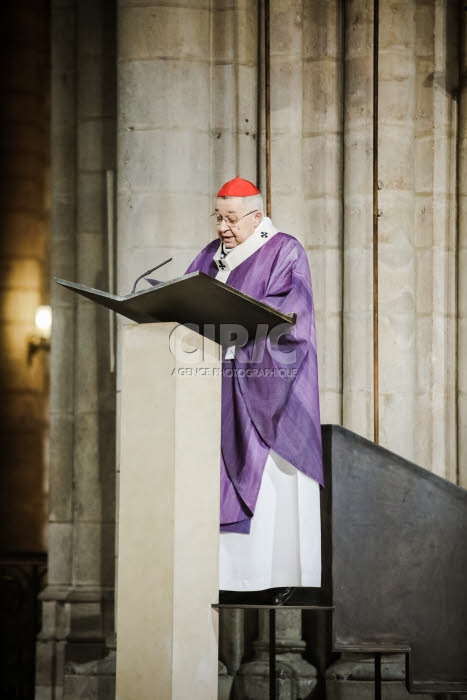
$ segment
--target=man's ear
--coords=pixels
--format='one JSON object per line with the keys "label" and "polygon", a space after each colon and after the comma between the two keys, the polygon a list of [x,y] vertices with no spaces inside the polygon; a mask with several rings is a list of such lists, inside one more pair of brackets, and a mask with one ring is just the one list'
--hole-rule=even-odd
{"label": "man's ear", "polygon": [[254,218],[257,226],[258,225],[259,225],[264,215],[262,211],[257,211],[256,213],[255,211]]}

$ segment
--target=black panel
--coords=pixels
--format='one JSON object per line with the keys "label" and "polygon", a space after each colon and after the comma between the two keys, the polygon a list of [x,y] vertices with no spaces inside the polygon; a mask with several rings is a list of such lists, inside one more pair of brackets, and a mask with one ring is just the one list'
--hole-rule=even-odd
{"label": "black panel", "polygon": [[[430,472],[338,426],[324,426],[323,431],[327,485],[333,490],[327,497],[332,501],[332,602],[334,606],[334,645],[341,650],[367,651],[380,649],[409,651],[409,688],[414,691],[439,692],[467,692],[467,492]],[[324,553],[325,585],[330,583]],[[330,513],[323,513],[324,523]]]}

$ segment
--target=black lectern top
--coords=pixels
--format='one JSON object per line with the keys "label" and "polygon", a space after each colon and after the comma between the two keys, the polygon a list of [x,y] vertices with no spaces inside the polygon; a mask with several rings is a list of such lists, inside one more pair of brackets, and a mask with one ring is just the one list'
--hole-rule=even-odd
{"label": "black lectern top", "polygon": [[[197,271],[167,282],[162,282],[151,288],[123,296],[115,295],[80,284],[61,279],[56,279],[57,283],[138,323],[167,322],[177,322],[183,324],[195,324],[199,329],[199,333],[214,338],[218,343],[220,336],[220,326],[241,326],[246,329],[249,338],[255,338],[258,325],[265,325],[267,334],[272,328],[284,323],[292,326],[296,320],[296,315],[287,315],[199,271]],[[222,339],[227,336],[223,332]]]}

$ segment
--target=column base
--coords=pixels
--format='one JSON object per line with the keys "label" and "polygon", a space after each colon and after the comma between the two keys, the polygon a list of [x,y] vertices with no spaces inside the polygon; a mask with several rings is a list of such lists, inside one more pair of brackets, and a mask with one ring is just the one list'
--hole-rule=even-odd
{"label": "column base", "polygon": [[233,681],[233,677],[229,674],[225,665],[220,660],[218,663],[218,700],[231,700],[231,692]]}
{"label": "column base", "polygon": [[[343,654],[341,658],[329,667],[326,673],[326,700],[374,700],[374,659],[372,655],[355,654]],[[381,668],[382,682],[382,696],[387,700],[410,700],[418,698],[422,700],[434,700],[434,696],[423,694],[412,694],[408,692],[405,682],[405,658],[403,654],[385,654],[382,658]]]}
{"label": "column base", "polygon": [[[281,700],[304,700],[309,697],[318,684],[315,667],[296,653],[276,654],[276,695]],[[233,697],[237,700],[244,698],[251,700],[263,700],[269,696],[269,664],[267,660],[258,660],[243,664],[235,677]]]}
{"label": "column base", "polygon": [[[114,593],[112,588],[92,587],[84,587],[48,586],[41,595],[42,605],[42,628],[37,638],[36,647],[36,677],[35,700],[61,700],[66,697],[71,698],[82,697],[91,698],[87,691],[86,677],[101,676],[107,674],[98,673],[99,665],[106,658],[108,651],[106,639],[112,637],[114,625]],[[81,695],[74,689],[71,694],[66,682],[68,676],[79,677],[79,681],[70,681],[72,686],[77,684],[84,689]],[[115,667],[107,675],[115,674]]]}
{"label": "column base", "polygon": [[74,700],[78,698],[84,697],[88,700],[115,700],[115,679],[116,657],[115,651],[109,651],[106,656],[100,659],[81,664],[74,662],[67,663],[65,667],[64,678],[63,700]]}

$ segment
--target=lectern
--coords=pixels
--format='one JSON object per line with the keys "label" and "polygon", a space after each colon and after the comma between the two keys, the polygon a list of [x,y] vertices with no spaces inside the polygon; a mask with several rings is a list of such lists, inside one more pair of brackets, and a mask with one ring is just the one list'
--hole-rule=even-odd
{"label": "lectern", "polygon": [[117,296],[61,279],[58,283],[137,322],[123,327],[122,342],[120,416],[120,466],[117,589],[117,664],[116,695],[118,700],[216,700],[218,690],[217,612],[211,606],[218,601],[219,467],[220,463],[221,347],[253,339],[259,326],[262,334],[282,324],[292,325],[296,318],[281,313],[198,271],[133,295]]}
{"label": "lectern", "polygon": [[122,700],[149,700],[177,698],[216,699],[218,682],[217,614],[210,606],[218,597],[219,466],[220,456],[220,367],[218,345],[191,330],[185,339],[191,346],[187,359],[195,353],[200,357],[196,363],[187,364],[172,354],[171,336],[177,330],[177,323],[127,325],[123,328],[122,385],[120,424],[120,480],[117,588],[117,699]]}

